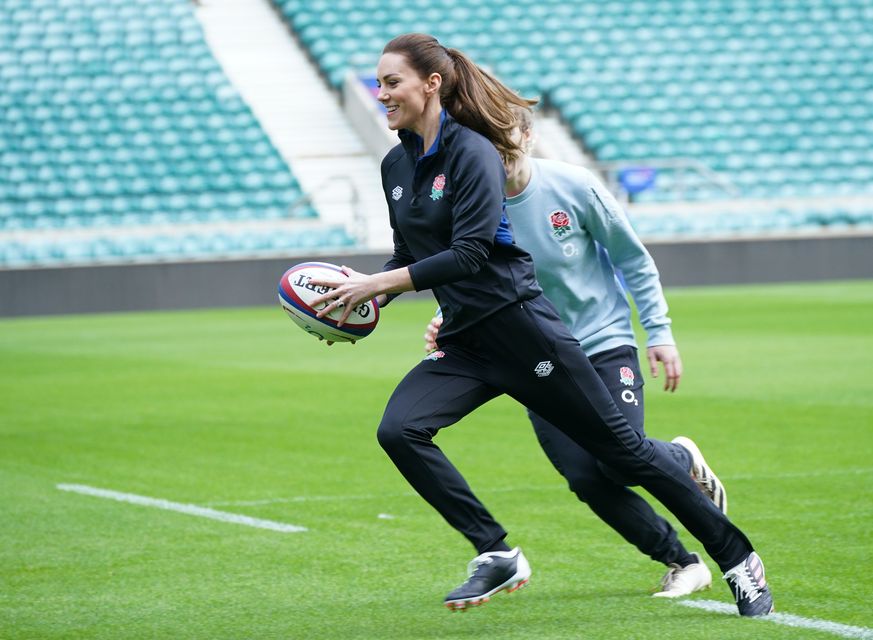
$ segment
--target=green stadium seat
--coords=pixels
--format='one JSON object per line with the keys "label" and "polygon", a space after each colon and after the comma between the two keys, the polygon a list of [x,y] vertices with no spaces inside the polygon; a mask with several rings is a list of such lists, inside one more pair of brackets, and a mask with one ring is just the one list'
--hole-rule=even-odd
{"label": "green stadium seat", "polygon": [[[808,143],[811,148],[871,148],[871,130],[858,130],[858,123],[870,121],[869,99],[870,69],[862,71],[853,61],[869,59],[873,38],[867,37],[854,47],[845,38],[832,47],[816,21],[803,19],[803,12],[792,12],[787,22],[777,12],[723,11],[723,15],[688,12],[681,2],[661,2],[642,11],[625,5],[588,5],[580,2],[544,7],[542,21],[508,23],[500,40],[515,43],[506,49],[489,40],[483,54],[502,74],[547,100],[603,160],[633,159],[649,151],[643,142],[656,137],[668,157],[679,151],[726,169],[733,158],[764,154],[767,166],[779,166],[778,155],[796,153]],[[831,181],[839,190],[865,192],[870,162],[866,157],[860,171],[847,173],[842,181]],[[337,15],[329,5],[310,13],[304,4],[294,6],[288,20],[317,22],[325,15]],[[460,26],[445,37],[478,46]],[[840,26],[850,32],[864,32],[850,20]],[[802,194],[802,185],[795,183],[788,185],[792,193]],[[758,193],[772,187],[764,180]],[[562,45],[556,58],[553,43]],[[753,183],[761,172],[748,174]],[[622,122],[621,113],[633,116]],[[866,79],[852,77],[866,72]],[[779,32],[779,39],[766,37]],[[533,46],[522,48],[519,41]]]}
{"label": "green stadium seat", "polygon": [[[287,205],[300,195],[297,182],[211,54],[189,3],[172,0],[91,1],[71,0],[0,0],[0,106],[5,124],[0,126],[0,229],[104,227],[157,224],[178,221],[215,221],[288,215]],[[71,243],[66,247],[3,248],[2,266],[12,261],[37,262],[75,258],[155,254],[155,250],[135,241],[120,244],[107,241],[92,245]],[[218,243],[226,250],[234,244],[227,240]],[[310,207],[299,215],[318,215]]]}

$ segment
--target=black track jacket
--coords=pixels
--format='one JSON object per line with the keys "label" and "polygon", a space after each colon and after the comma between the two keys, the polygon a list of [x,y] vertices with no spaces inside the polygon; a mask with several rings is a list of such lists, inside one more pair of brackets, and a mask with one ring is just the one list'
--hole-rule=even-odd
{"label": "black track jacket", "polygon": [[541,294],[530,255],[514,243],[511,228],[504,214],[505,171],[496,148],[483,136],[460,124],[444,111],[440,132],[435,145],[428,154],[421,156],[422,138],[407,129],[399,132],[401,142],[386,155],[381,164],[382,181],[394,236],[394,252],[384,271],[408,266],[415,290],[433,289],[444,318],[439,336],[445,337],[469,327],[485,317],[515,302],[526,300]]}

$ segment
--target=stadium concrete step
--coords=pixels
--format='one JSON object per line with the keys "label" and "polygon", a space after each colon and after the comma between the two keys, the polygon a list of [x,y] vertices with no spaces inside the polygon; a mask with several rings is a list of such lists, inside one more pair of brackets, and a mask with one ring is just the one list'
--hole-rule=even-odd
{"label": "stadium concrete step", "polygon": [[585,152],[581,145],[573,137],[571,131],[561,120],[558,112],[542,110],[537,112],[534,128],[534,155],[578,165],[597,171],[595,158]]}
{"label": "stadium concrete step", "polygon": [[371,156],[341,110],[338,94],[329,88],[297,43],[289,29],[267,0],[204,0],[197,12],[209,45],[228,77],[248,104],[282,157],[292,166],[304,192],[308,194],[326,224],[344,223],[371,248],[384,249],[392,245],[386,207],[380,184],[379,159]]}

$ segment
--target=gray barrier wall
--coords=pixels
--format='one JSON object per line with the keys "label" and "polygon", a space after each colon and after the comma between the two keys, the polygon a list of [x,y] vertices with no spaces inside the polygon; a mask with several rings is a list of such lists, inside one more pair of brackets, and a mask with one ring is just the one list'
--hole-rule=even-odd
{"label": "gray barrier wall", "polygon": [[[0,270],[0,316],[39,315],[117,311],[248,306],[277,304],[277,283],[285,269],[309,258],[296,256],[292,258],[210,262],[169,263],[9,270]],[[655,259],[666,287],[679,286],[873,278],[873,235],[853,235],[844,237],[743,240],[703,242],[648,242],[647,246]],[[313,256],[314,260],[348,265],[360,272],[379,271],[387,259],[386,255]],[[418,295],[431,297],[429,291]]]}
{"label": "gray barrier wall", "polygon": [[873,235],[853,235],[840,236],[720,241],[714,242],[646,243],[662,275],[662,283],[666,286],[683,286],[853,279],[873,279]]}

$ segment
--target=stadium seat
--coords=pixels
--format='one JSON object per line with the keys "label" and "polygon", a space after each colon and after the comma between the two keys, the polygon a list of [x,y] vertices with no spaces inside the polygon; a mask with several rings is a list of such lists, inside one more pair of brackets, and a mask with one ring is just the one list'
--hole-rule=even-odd
{"label": "stadium seat", "polygon": [[[760,7],[746,3],[663,0],[652,3],[593,3],[580,0],[558,3],[507,3],[496,0],[459,0],[450,7],[455,20],[439,20],[446,10],[424,0],[401,3],[374,2],[371,10],[355,7],[353,20],[343,20],[352,8],[340,3],[273,0],[280,12],[298,33],[330,83],[339,88],[346,71],[358,64],[351,57],[368,57],[374,64],[382,42],[395,33],[426,30],[494,70],[514,88],[540,97],[560,115],[598,160],[618,162],[648,159],[694,158],[738,178],[750,198],[815,195],[829,192],[850,195],[869,194],[871,159],[867,156],[837,178],[777,182],[770,171],[785,165],[784,156],[803,150],[873,149],[873,134],[870,89],[873,84],[873,37],[867,29],[873,10],[870,0],[845,0],[836,11],[810,0],[785,7],[769,3]],[[659,200],[722,198],[720,190],[701,185],[695,192],[664,192],[652,197]],[[844,167],[832,154],[817,166]],[[337,29],[342,29],[342,47],[337,47]]]}
{"label": "stadium seat", "polygon": [[[0,111],[4,112],[0,135],[0,229],[83,229],[202,221],[211,222],[292,217],[310,218],[319,215],[312,207],[290,207],[302,195],[297,180],[221,70],[205,40],[191,3],[175,0],[76,1],[72,0],[0,0]],[[168,243],[158,243],[155,250],[133,241],[122,246],[71,244],[69,251],[78,260],[92,254],[151,255]],[[22,249],[18,244],[4,252],[15,261],[58,261],[66,255],[61,247]],[[222,251],[234,243],[224,242]]]}

